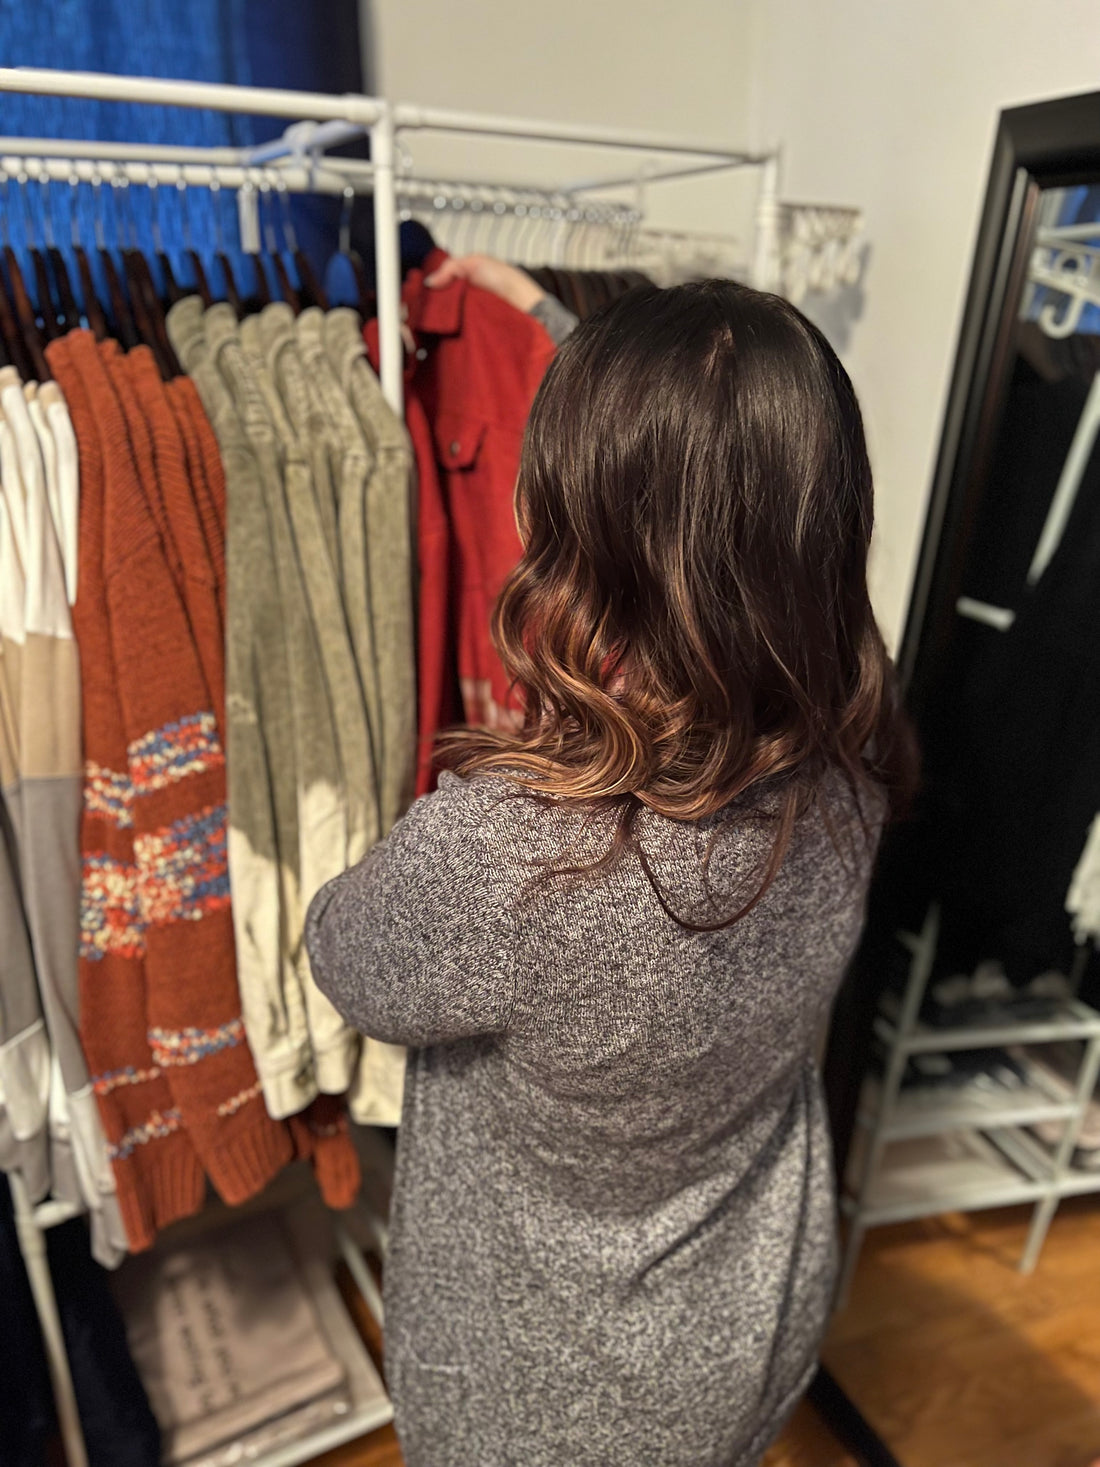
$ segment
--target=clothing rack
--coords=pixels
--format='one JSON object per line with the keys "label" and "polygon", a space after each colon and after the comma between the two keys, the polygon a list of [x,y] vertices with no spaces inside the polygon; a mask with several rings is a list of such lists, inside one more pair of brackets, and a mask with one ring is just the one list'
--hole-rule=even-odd
{"label": "clothing rack", "polygon": [[[400,201],[441,198],[471,200],[476,189],[513,216],[530,213],[534,195],[539,209],[562,210],[565,225],[604,222],[630,230],[641,222],[641,209],[593,197],[633,186],[641,190],[658,183],[749,168],[760,170],[755,229],[748,274],[758,288],[782,291],[789,240],[796,240],[799,268],[808,279],[832,278],[828,270],[814,277],[807,258],[851,247],[861,221],[857,211],[785,205],[779,201],[779,151],[750,152],[665,136],[403,104],[363,95],[338,95],[200,82],[33,69],[0,68],[0,92],[136,103],[285,119],[283,136],[253,149],[188,147],[52,138],[0,137],[0,182],[57,181],[72,183],[218,187],[237,190],[243,228],[249,213],[255,229],[261,193],[369,194],[372,198],[381,386],[391,409],[402,414],[404,358],[398,230]],[[536,147],[547,143],[611,151],[637,161],[604,176],[582,178],[560,188],[421,177],[400,154],[398,145],[405,135],[426,133],[511,140]],[[87,1459],[43,1241],[44,1230],[75,1215],[69,1207],[49,1202],[33,1208],[17,1177],[13,1189],[19,1236],[42,1325],[68,1466],[86,1467]],[[289,1467],[378,1426],[393,1412],[366,1422],[353,1415],[263,1459],[264,1467]],[[337,1226],[337,1243],[353,1278],[381,1324],[381,1299],[362,1250],[346,1227]],[[841,1405],[823,1410],[838,1428],[854,1418],[861,1441],[864,1424],[827,1377],[825,1395]],[[361,137],[369,139],[370,161],[328,157],[328,149]],[[369,1216],[364,1222],[379,1253],[385,1252],[385,1224]]]}

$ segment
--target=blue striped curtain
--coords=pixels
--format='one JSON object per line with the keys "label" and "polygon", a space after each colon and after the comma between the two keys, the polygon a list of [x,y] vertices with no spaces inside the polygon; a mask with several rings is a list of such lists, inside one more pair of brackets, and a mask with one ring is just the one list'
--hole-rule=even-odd
{"label": "blue striped curtain", "polygon": [[[4,64],[342,92],[362,90],[355,0],[93,0],[0,0],[0,56]],[[133,238],[148,255],[162,238],[179,280],[190,279],[183,251],[186,236],[206,260],[220,241],[241,281],[251,279],[240,253],[235,195],[227,191],[134,186],[124,189],[32,181],[0,185],[0,230],[21,254],[30,241],[42,245],[50,236],[67,252],[75,232],[91,253],[99,227],[111,247]],[[0,134],[218,146],[250,146],[278,135],[285,124],[280,119],[244,117],[188,109],[2,93],[0,97]],[[294,219],[303,244],[319,266],[336,245],[331,203],[294,201]]]}

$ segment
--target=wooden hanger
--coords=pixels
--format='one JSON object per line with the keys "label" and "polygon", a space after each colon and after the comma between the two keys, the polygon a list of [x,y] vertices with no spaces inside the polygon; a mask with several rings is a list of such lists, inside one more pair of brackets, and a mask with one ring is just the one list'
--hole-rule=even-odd
{"label": "wooden hanger", "polygon": [[357,300],[357,308],[362,319],[366,321],[375,315],[375,294],[361,257],[352,247],[351,236],[351,218],[355,195],[354,189],[349,185],[343,190],[343,201],[336,259],[342,257],[350,267],[354,283]]}
{"label": "wooden hanger", "polygon": [[77,311],[73,323],[74,327],[80,325],[81,313],[97,341],[105,340],[108,335],[106,319],[99,300],[90,261],[80,238],[79,227],[79,204],[78,191],[81,180],[75,169],[69,181],[72,192],[71,225],[71,248],[76,262],[84,312]]}
{"label": "wooden hanger", "polygon": [[184,253],[193,274],[195,291],[199,296],[205,309],[212,304],[213,298],[201,257],[195,248],[191,237],[190,218],[186,202],[187,184],[181,167],[176,183],[177,194],[180,207]]}
{"label": "wooden hanger", "polygon": [[56,296],[59,334],[69,331],[79,324],[80,314],[71,285],[66,261],[54,235],[50,205],[49,182],[40,176],[38,182],[42,207],[43,231],[46,248],[46,257]]}
{"label": "wooden hanger", "polygon": [[129,233],[129,244],[122,249],[132,304],[140,326],[143,338],[153,354],[162,377],[166,381],[182,373],[168,336],[164,308],[148,260],[139,248],[128,181],[122,183],[122,196],[127,206],[126,223]]}
{"label": "wooden hanger", "polygon": [[[297,291],[291,282],[279,244],[271,197],[272,190],[271,185],[265,182],[261,184],[260,203],[260,217],[266,243],[267,254],[275,274],[277,288],[283,301],[290,305],[294,315],[300,314],[301,302]],[[263,217],[265,200],[268,204],[267,218]]]}
{"label": "wooden hanger", "polygon": [[284,181],[278,189],[283,215],[283,235],[292,258],[298,278],[300,303],[306,307],[316,307],[328,311],[328,300],[305,253],[300,247],[293,224],[288,191]]}
{"label": "wooden hanger", "polygon": [[[2,253],[10,287],[10,296],[14,309],[15,320],[25,353],[28,371],[24,374],[27,379],[36,378],[40,381],[50,380],[50,374],[44,353],[44,346],[33,306],[26,288],[18,257],[7,236],[5,227],[5,236]],[[12,180],[9,176],[8,185],[9,199]]]}
{"label": "wooden hanger", "polygon": [[176,280],[170,259],[164,246],[158,210],[157,180],[151,177],[149,181],[151,224],[156,262],[164,283],[164,293],[170,305],[174,305],[182,296],[183,292]]}
{"label": "wooden hanger", "polygon": [[37,301],[36,315],[41,318],[41,329],[47,341],[52,341],[63,333],[53,299],[53,284],[48,263],[44,254],[37,242],[38,233],[36,223],[32,215],[28,190],[29,176],[25,168],[20,171],[17,178],[23,209],[26,245],[33,271]]}
{"label": "wooden hanger", "polygon": [[215,253],[213,258],[220,268],[226,299],[239,320],[242,315],[241,300],[228,258],[225,252],[219,208],[221,184],[216,178],[212,178],[209,187],[214,218]]}
{"label": "wooden hanger", "polygon": [[125,349],[130,350],[139,343],[140,337],[112,255],[106,244],[102,215],[102,178],[97,169],[93,176],[92,186],[94,191],[94,227],[96,239],[96,248],[107,284],[110,334],[114,334]]}
{"label": "wooden hanger", "polygon": [[2,273],[0,273],[0,340],[3,344],[8,360],[8,364],[15,366],[24,380],[30,378],[31,372],[29,359],[24,342],[18,328],[15,316]]}

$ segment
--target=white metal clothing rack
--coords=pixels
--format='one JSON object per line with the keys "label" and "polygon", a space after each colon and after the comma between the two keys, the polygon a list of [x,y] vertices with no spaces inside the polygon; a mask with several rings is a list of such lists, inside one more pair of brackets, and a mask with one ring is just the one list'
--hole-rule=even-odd
{"label": "white metal clothing rack", "polygon": [[[381,383],[387,400],[397,413],[402,411],[404,354],[400,310],[401,277],[398,236],[398,192],[428,185],[407,168],[397,171],[397,138],[404,133],[427,131],[620,151],[641,160],[636,171],[580,180],[563,192],[573,196],[747,167],[761,169],[752,278],[759,287],[775,289],[781,284],[781,234],[785,215],[778,199],[779,161],[775,152],[757,154],[661,136],[390,103],[379,98],[49,70],[0,68],[0,92],[96,99],[281,118],[288,124],[282,137],[255,149],[185,147],[51,138],[0,138],[0,173],[11,179],[34,178],[75,182],[127,181],[136,184],[216,186],[256,192],[272,176],[279,191],[329,193],[370,192],[373,200]],[[69,1467],[86,1467],[87,1459],[44,1246],[44,1231],[73,1215],[72,1209],[50,1202],[33,1208],[18,1178],[12,1178],[19,1236],[42,1325]],[[354,1417],[264,1459],[264,1467],[289,1467],[381,1423],[377,1417],[367,1424]],[[337,1234],[343,1257],[370,1306],[381,1320],[381,1301],[361,1250],[343,1228]],[[370,163],[325,157],[327,149],[365,134],[370,140]],[[380,1219],[367,1219],[377,1247],[384,1248],[385,1228]],[[460,181],[443,180],[443,187],[462,187]]]}

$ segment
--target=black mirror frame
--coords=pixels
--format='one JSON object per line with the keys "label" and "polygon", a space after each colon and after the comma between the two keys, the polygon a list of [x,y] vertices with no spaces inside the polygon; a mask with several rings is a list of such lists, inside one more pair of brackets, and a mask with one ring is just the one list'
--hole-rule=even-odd
{"label": "black mirror frame", "polygon": [[[976,521],[1011,368],[1016,310],[1027,267],[1036,213],[1043,190],[1100,180],[1100,91],[1008,109],[1000,115],[914,583],[897,665],[908,707],[918,715],[951,636],[970,534]],[[827,1051],[824,1078],[834,1141],[837,1179],[843,1182],[890,936],[875,921],[873,891],[868,928],[837,999]]]}
{"label": "black mirror frame", "polygon": [[983,493],[992,448],[1005,399],[1012,360],[1016,307],[1024,284],[1037,210],[1043,190],[1100,180],[1100,91],[1007,109],[1000,116],[946,408],[921,547],[897,664],[910,707],[918,707],[950,636],[969,541]]}

